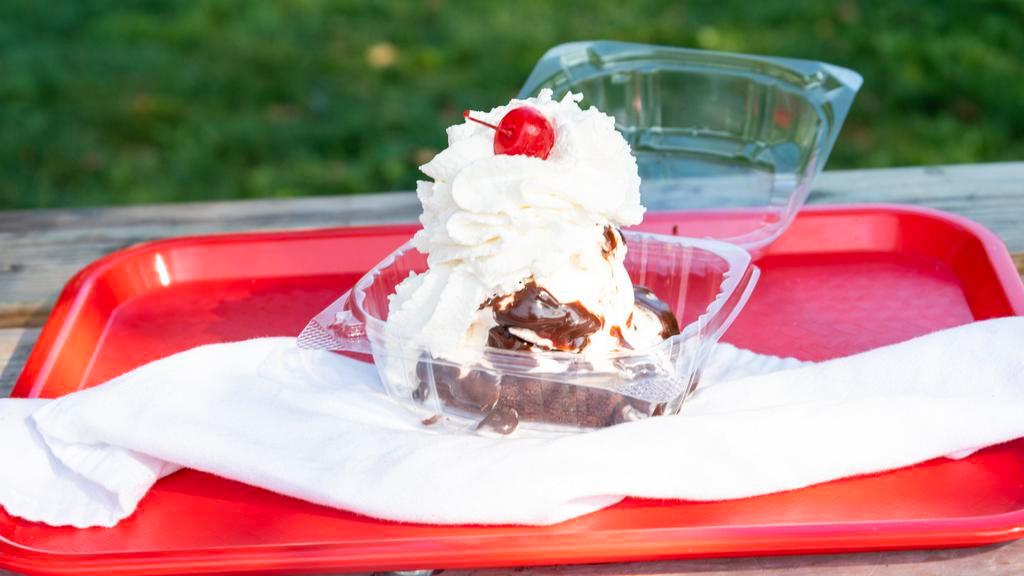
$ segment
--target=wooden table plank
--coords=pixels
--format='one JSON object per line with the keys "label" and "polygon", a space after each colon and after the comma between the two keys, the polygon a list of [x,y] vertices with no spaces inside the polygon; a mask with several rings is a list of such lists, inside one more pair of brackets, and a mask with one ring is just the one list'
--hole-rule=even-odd
{"label": "wooden table plank", "polygon": [[962,575],[969,576],[1015,575],[1024,573],[1024,539],[1009,543],[985,547],[870,553],[707,559],[657,562],[530,568],[511,568],[490,570],[444,571],[444,576],[518,576],[525,573],[534,576],[665,576],[680,575],[721,576],[759,576],[767,574],[779,576],[942,576]]}
{"label": "wooden table plank", "polygon": [[17,328],[15,329],[0,329],[0,398],[7,397],[10,393],[40,332],[39,328]]}
{"label": "wooden table plank", "polygon": [[416,221],[419,211],[418,203],[411,192],[339,197],[134,206],[129,207],[0,212],[0,321],[0,327],[40,326],[61,288],[72,275],[91,261],[116,250],[155,238],[248,230],[287,229]]}
{"label": "wooden table plank", "polygon": [[[414,195],[407,192],[353,196],[137,206],[110,208],[0,212],[0,327],[40,326],[63,284],[81,267],[105,254],[139,242],[162,237],[245,230],[286,229],[415,221],[420,207]],[[825,172],[817,181],[809,203],[897,202],[945,209],[979,221],[999,234],[1014,253],[1024,251],[1024,162],[1011,163]],[[652,209],[672,207],[673,198],[667,197],[648,202]],[[718,189],[697,186],[689,192],[700,194],[720,193]]]}

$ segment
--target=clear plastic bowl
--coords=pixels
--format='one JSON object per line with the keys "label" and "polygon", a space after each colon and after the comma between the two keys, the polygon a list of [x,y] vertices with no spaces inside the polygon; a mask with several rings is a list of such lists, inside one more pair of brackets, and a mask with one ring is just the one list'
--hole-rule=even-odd
{"label": "clear plastic bowl", "polygon": [[[617,126],[626,138],[639,162],[644,205],[651,210],[691,210],[742,209],[749,215],[744,224],[714,236],[756,252],[776,239],[787,227],[808,196],[813,179],[822,170],[863,78],[854,71],[820,62],[605,41],[568,43],[551,48],[539,61],[520,92],[520,99],[536,95],[541,88],[551,88],[558,97],[568,91],[582,92],[587,103],[616,118]],[[687,236],[705,236],[706,230],[698,224],[680,231]]]}
{"label": "clear plastic bowl", "polygon": [[412,273],[426,270],[426,257],[407,243],[371,270],[348,292],[313,319],[299,337],[299,346],[372,355],[387,393],[427,424],[442,424],[460,428],[507,432],[509,427],[549,431],[591,429],[655,415],[677,413],[700,379],[701,369],[711,349],[745,304],[759,275],[747,251],[725,242],[623,231],[628,250],[625,265],[635,285],[646,286],[671,307],[679,322],[681,332],[648,349],[626,351],[587,363],[579,354],[552,352],[538,354],[487,348],[484,361],[467,367],[431,357],[428,351],[388,340],[384,334],[390,298],[396,285]]}

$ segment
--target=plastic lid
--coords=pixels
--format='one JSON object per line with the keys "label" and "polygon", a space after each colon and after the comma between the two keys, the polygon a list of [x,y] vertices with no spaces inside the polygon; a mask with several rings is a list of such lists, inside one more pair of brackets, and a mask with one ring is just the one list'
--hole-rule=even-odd
{"label": "plastic lid", "polygon": [[[616,118],[617,126],[632,147],[641,171],[643,203],[651,210],[696,210],[708,212],[707,227],[698,219],[680,231],[686,236],[718,238],[755,251],[768,245],[784,231],[806,199],[815,176],[822,170],[863,78],[854,71],[819,62],[606,41],[568,43],[551,48],[538,63],[518,95],[522,98],[536,95],[542,88],[552,88],[557,98],[568,91],[583,92],[585,101]],[[724,209],[731,211],[730,227],[723,230],[713,216]],[[749,218],[735,219],[737,211],[749,212]]]}

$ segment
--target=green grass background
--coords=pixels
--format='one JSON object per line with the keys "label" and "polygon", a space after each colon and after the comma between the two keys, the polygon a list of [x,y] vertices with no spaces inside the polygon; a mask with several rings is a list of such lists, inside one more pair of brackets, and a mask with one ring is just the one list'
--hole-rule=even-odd
{"label": "green grass background", "polygon": [[825,60],[861,71],[866,81],[828,167],[847,168],[1007,160],[1024,158],[1024,1],[791,2],[676,2],[619,0],[486,2],[425,1],[379,3],[319,0],[170,2],[8,0],[0,4],[0,208],[15,208],[351,193],[412,188],[420,164],[445,144],[443,130],[466,108],[487,108],[513,97],[538,58],[552,45],[570,40],[604,38]]}

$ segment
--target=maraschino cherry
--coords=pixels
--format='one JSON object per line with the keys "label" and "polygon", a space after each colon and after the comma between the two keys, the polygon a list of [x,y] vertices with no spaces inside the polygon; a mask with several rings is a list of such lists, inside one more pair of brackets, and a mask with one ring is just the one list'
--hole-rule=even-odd
{"label": "maraschino cherry", "polygon": [[534,108],[527,106],[522,106],[509,111],[501,120],[497,126],[472,117],[469,110],[464,111],[464,117],[470,120],[491,128],[496,131],[493,148],[495,154],[514,155],[523,155],[546,159],[554,144],[555,137],[554,130],[551,124],[543,114]]}

